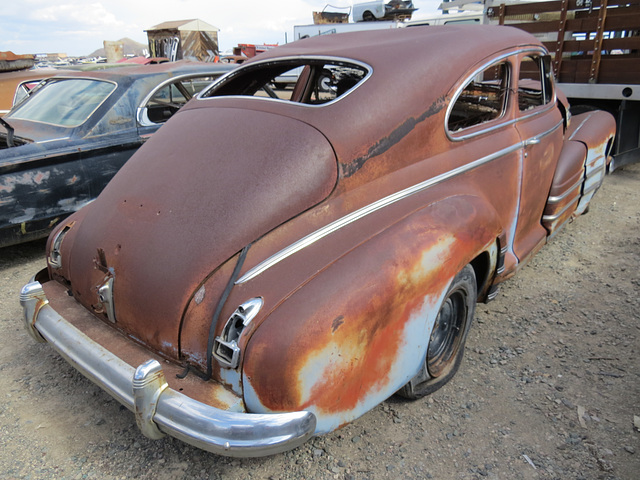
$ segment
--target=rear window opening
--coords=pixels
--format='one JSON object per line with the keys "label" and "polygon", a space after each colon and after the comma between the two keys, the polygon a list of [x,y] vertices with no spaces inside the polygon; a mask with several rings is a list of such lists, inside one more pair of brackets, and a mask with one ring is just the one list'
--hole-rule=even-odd
{"label": "rear window opening", "polygon": [[66,127],[76,127],[85,122],[90,116],[107,98],[117,88],[114,83],[100,80],[77,78],[72,79],[53,79],[46,82],[33,96],[30,101],[21,104],[8,114],[7,118],[20,119]]}
{"label": "rear window opening", "polygon": [[202,98],[222,96],[252,96],[269,98],[311,105],[322,105],[333,101],[343,96],[363,81],[368,75],[370,70],[362,65],[346,62],[315,59],[297,59],[283,61],[259,63],[236,70],[229,75],[219,84],[214,84],[210,90],[203,93]]}

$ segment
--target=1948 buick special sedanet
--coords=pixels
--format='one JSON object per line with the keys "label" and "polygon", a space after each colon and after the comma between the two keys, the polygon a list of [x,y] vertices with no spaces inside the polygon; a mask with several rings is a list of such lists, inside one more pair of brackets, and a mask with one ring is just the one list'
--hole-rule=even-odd
{"label": "1948 buick special sedanet", "polygon": [[[414,399],[442,387],[457,371],[477,301],[487,301],[496,295],[497,285],[510,276],[571,218],[584,212],[604,177],[615,124],[609,113],[593,112],[571,118],[565,98],[555,90],[547,51],[533,36],[509,27],[447,26],[335,35],[299,41],[263,54],[220,79],[179,111],[130,160],[94,202],[68,218],[48,237],[48,267],[20,292],[27,328],[36,339],[49,341],[73,365],[134,412],[140,429],[149,437],[174,436],[209,451],[234,456],[266,455],[296,447],[312,436],[331,431],[359,417],[395,392]],[[279,74],[302,67],[296,88],[275,95],[269,86]]]}

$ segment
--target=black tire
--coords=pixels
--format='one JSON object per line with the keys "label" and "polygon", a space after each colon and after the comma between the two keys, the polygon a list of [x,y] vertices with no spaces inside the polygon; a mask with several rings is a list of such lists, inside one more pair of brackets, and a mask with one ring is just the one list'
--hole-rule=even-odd
{"label": "black tire", "polygon": [[376,21],[376,18],[371,11],[365,11],[363,14],[363,21]]}
{"label": "black tire", "polygon": [[455,375],[462,361],[466,339],[474,316],[477,294],[477,287],[475,273],[471,265],[467,266],[457,274],[452,281],[441,305],[430,338],[426,358],[418,374],[397,392],[401,396],[410,399],[418,399],[434,392],[443,386]]}

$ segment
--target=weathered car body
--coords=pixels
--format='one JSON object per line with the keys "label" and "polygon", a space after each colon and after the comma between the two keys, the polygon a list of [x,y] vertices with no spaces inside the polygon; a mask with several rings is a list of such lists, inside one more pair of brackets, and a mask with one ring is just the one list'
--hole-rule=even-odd
{"label": "weathered car body", "polygon": [[47,79],[33,91],[29,97],[3,118],[7,125],[0,126],[0,247],[47,236],[53,227],[61,220],[95,198],[110,179],[139,146],[192,96],[216,78],[230,70],[233,66],[188,62],[168,64],[127,67],[89,72],[65,72]]}
{"label": "weathered car body", "polygon": [[[571,218],[582,213],[603,179],[616,122],[603,111],[570,118],[567,103],[555,89],[545,48],[529,34],[507,27],[445,26],[335,35],[302,40],[259,56],[220,79],[174,116],[120,171],[95,202],[70,217],[53,232],[48,241],[48,267],[21,291],[27,328],[35,338],[51,342],[73,365],[135,412],[139,427],[153,439],[168,434],[216,453],[242,457],[280,452],[352,421],[397,391],[413,399],[443,386],[458,369],[476,302],[494,298],[498,284],[510,276]],[[294,90],[274,95],[268,85],[282,72],[303,68]],[[330,71],[331,85],[323,92],[317,80]],[[412,44],[410,63],[403,55]]]}
{"label": "weathered car body", "polygon": [[50,68],[41,68],[37,69],[32,69],[7,72],[0,72],[0,117],[9,112],[13,106],[23,100],[36,85],[42,80],[49,77],[66,73],[66,71]]}

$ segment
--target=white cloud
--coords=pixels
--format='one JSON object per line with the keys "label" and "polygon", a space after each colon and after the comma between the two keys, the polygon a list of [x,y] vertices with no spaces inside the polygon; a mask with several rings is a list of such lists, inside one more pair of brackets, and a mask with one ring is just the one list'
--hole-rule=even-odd
{"label": "white cloud", "polygon": [[[64,52],[70,55],[86,55],[101,47],[103,40],[116,40],[127,37],[145,44],[147,40],[144,30],[165,21],[198,18],[219,28],[220,49],[226,50],[240,43],[285,43],[285,33],[290,40],[293,36],[293,25],[312,24],[312,12],[322,10],[328,2],[308,0],[281,0],[277,2],[267,2],[263,0],[246,0],[242,2],[215,0],[106,0],[87,3],[81,0],[65,0],[60,4],[54,6],[50,0],[22,0],[19,8],[4,8],[0,21],[2,40],[1,50],[12,50],[16,53]],[[419,17],[435,14],[440,0],[414,0],[414,5],[419,8]],[[353,2],[348,0],[328,0],[334,6],[350,6]]]}

